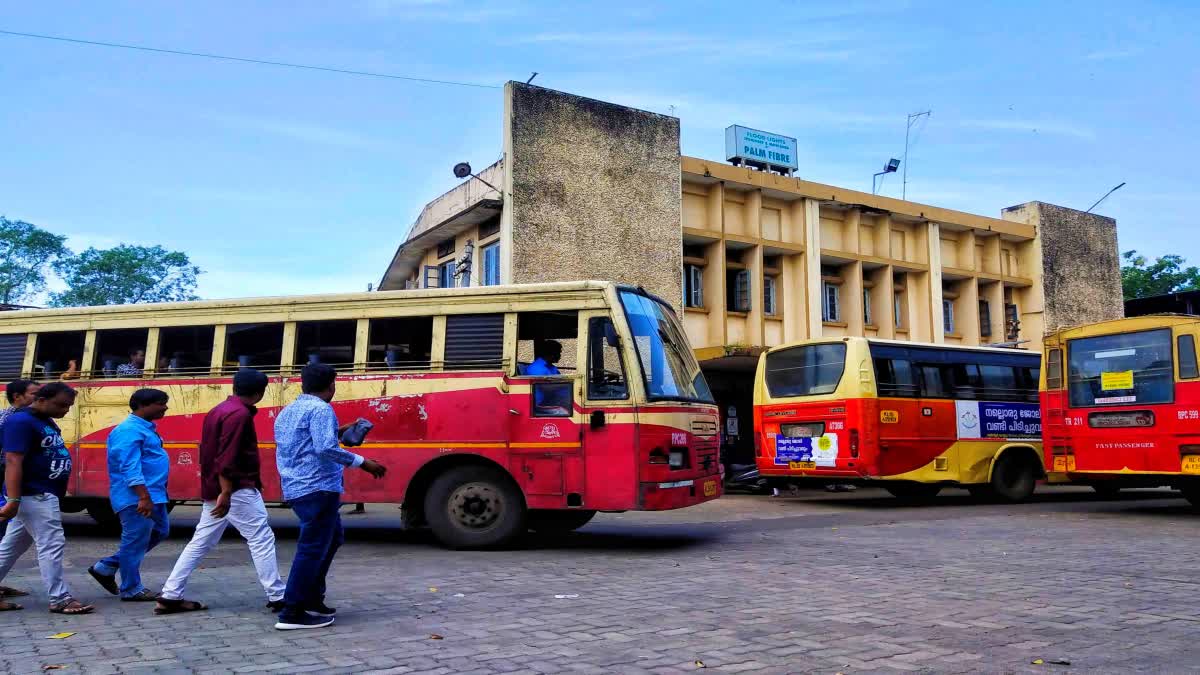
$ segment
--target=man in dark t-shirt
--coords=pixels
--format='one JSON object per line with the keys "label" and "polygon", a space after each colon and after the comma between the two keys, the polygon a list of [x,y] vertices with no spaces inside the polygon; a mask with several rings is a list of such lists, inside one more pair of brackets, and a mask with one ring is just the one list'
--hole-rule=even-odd
{"label": "man in dark t-shirt", "polygon": [[7,533],[0,543],[0,582],[7,575],[18,558],[32,545],[36,546],[39,567],[49,598],[51,612],[62,614],[87,614],[95,609],[73,598],[63,576],[63,559],[65,544],[59,500],[65,494],[72,467],[72,460],[55,420],[65,417],[75,402],[75,391],[61,381],[45,385],[38,390],[32,405],[11,415],[4,423],[2,444],[6,465],[4,493],[5,504],[0,510],[0,519],[10,522]]}

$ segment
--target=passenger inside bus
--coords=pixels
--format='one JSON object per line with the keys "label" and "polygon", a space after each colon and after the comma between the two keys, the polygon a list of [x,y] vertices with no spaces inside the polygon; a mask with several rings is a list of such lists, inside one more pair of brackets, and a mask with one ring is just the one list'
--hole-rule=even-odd
{"label": "passenger inside bus", "polygon": [[144,370],[146,354],[143,348],[134,347],[129,349],[128,358],[128,362],[120,364],[117,368],[115,374],[120,377],[138,377],[142,375]]}

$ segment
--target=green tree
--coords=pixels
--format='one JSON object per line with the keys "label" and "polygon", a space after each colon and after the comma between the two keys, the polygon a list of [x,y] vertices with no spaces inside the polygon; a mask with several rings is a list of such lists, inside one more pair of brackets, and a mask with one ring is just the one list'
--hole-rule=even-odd
{"label": "green tree", "polygon": [[1123,291],[1126,300],[1168,294],[1174,292],[1193,290],[1200,290],[1200,268],[1193,266],[1185,267],[1186,261],[1181,255],[1167,255],[1157,258],[1152,262],[1134,250],[1123,252],[1122,256],[1126,263],[1122,265],[1121,272]]}
{"label": "green tree", "polygon": [[105,250],[90,248],[80,254],[61,260],[55,268],[69,287],[65,292],[51,294],[51,305],[56,307],[124,304],[191,300],[198,299],[194,292],[201,269],[191,263],[187,255],[181,252],[169,251],[160,246],[139,246],[122,244],[114,248]]}
{"label": "green tree", "polygon": [[14,303],[33,298],[46,290],[46,275],[55,263],[72,254],[65,245],[66,237],[53,234],[27,222],[8,219],[0,215],[0,303]]}

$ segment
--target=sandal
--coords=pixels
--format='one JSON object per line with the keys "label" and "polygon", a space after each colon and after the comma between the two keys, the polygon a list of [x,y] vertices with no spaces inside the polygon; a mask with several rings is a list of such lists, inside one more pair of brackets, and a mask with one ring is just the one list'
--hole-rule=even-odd
{"label": "sandal", "polygon": [[23,610],[24,609],[21,605],[14,603],[0,601],[0,612],[13,611]]}
{"label": "sandal", "polygon": [[49,611],[55,614],[76,615],[91,614],[96,608],[91,605],[85,605],[73,598],[71,598],[63,602],[51,605]]}
{"label": "sandal", "polygon": [[9,597],[20,597],[29,595],[28,592],[5,586],[0,586],[0,598]]}
{"label": "sandal", "polygon": [[156,615],[166,615],[178,613],[190,612],[208,610],[207,606],[199,602],[182,599],[172,599],[158,598],[159,605],[153,610]]}
{"label": "sandal", "polygon": [[143,589],[143,590],[131,596],[125,597],[121,597],[121,602],[150,602],[158,600],[158,596],[148,589]]}

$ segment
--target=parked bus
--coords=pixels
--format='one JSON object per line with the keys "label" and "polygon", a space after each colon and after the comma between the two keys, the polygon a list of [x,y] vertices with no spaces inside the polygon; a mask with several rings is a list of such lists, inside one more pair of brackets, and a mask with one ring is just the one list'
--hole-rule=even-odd
{"label": "parked bus", "polygon": [[1122,319],[1067,329],[1047,336],[1044,342],[1044,366],[1041,387],[1045,419],[1046,469],[1065,473],[1070,480],[1090,482],[1102,492],[1115,492],[1124,487],[1171,486],[1180,489],[1192,504],[1200,505],[1200,368],[1197,363],[1196,342],[1200,329],[1200,316],[1162,315]]}
{"label": "parked bus", "polygon": [[1028,498],[1044,474],[1037,388],[1040,357],[1037,353],[1005,348],[963,347],[849,337],[812,340],[773,348],[760,355],[756,380],[754,418],[757,463],[761,474],[777,483],[816,481],[827,483],[877,482],[895,496],[908,499],[931,499],[945,486],[964,486],[974,494],[1015,502]]}
{"label": "parked bus", "polygon": [[[499,545],[526,530],[565,531],[581,527],[599,511],[676,509],[718,498],[722,491],[718,450],[718,411],[676,316],[665,302],[640,290],[599,281],[448,290],[408,291],[9,312],[0,315],[0,374],[50,380],[66,377],[80,391],[75,407],[62,425],[76,464],[64,508],[110,520],[105,440],[112,427],[127,416],[129,395],[139,387],[159,387],[170,394],[170,413],[157,426],[173,462],[168,491],[173,500],[200,500],[198,444],[204,414],[231,393],[231,376],[242,366],[268,372],[271,384],[255,418],[263,462],[265,500],[279,502],[282,497],[274,461],[273,422],[277,412],[300,394],[299,371],[307,363],[329,363],[339,371],[334,407],[342,423],[363,417],[375,424],[361,452],[388,466],[387,478],[377,481],[360,471],[347,474],[345,502],[402,503],[405,521],[429,526],[442,544],[459,549]],[[536,377],[523,374],[538,343],[560,345],[559,376]],[[144,373],[128,377],[127,353],[145,350]]]}

